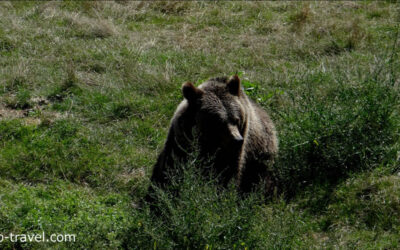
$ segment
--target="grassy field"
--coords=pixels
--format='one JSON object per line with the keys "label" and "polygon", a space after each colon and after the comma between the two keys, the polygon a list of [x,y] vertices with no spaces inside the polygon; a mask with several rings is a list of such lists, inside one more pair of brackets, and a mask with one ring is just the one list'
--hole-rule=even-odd
{"label": "grassy field", "polygon": [[[246,249],[319,248],[400,249],[400,123],[399,119],[400,85],[400,5],[392,1],[316,2],[133,2],[128,1],[104,2],[61,1],[57,2],[0,2],[0,234],[65,233],[76,234],[76,242],[57,243],[0,242],[0,247],[8,249],[74,248],[101,249],[129,248],[134,249]],[[220,192],[212,180],[199,178],[197,171],[202,165],[194,159],[183,168],[183,181],[176,185],[180,197],[159,191],[162,216],[153,216],[141,201],[146,193],[153,164],[165,141],[170,119],[182,97],[180,87],[184,81],[200,82],[211,77],[234,74],[240,72],[246,92],[269,112],[276,124],[280,142],[280,155],[274,167],[279,186],[267,203],[257,192],[244,199],[238,197],[233,187]]]}

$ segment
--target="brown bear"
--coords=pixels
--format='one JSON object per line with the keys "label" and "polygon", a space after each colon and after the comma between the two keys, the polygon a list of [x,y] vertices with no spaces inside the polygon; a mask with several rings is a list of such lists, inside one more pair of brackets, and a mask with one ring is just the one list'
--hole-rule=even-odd
{"label": "brown bear", "polygon": [[[232,178],[237,184],[239,190],[245,193],[251,191],[253,187],[261,181],[265,181],[268,190],[272,185],[271,168],[278,151],[278,142],[275,127],[267,113],[247,96],[241,86],[239,77],[235,75],[229,79],[225,77],[213,78],[196,87],[190,82],[183,84],[182,89],[184,99],[179,105],[173,117],[165,145],[154,167],[151,182],[161,188],[168,184],[169,180],[167,172],[178,162],[185,162],[194,140],[198,145],[198,153],[201,158],[211,158],[213,162],[213,167],[222,184],[227,185]],[[148,200],[154,190],[151,185],[147,198]]]}

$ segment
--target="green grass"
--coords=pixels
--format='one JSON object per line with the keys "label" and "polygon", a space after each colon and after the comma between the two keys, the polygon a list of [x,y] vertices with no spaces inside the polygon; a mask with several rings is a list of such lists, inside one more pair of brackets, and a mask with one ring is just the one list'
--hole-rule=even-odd
{"label": "green grass", "polygon": [[[215,2],[96,2],[64,1],[60,2],[0,2],[0,234],[19,233],[73,233],[77,235],[76,243],[16,243],[5,241],[0,243],[1,248],[91,248],[172,249],[177,248],[216,249],[347,248],[399,248],[400,227],[399,184],[399,83],[400,79],[399,36],[399,5],[392,2]],[[246,93],[265,108],[276,123],[280,144],[280,151],[275,173],[279,184],[271,200],[264,201],[259,191],[242,200],[231,187],[220,191],[212,180],[200,177],[196,171],[203,165],[195,159],[185,165],[173,192],[157,192],[161,197],[158,205],[162,216],[154,216],[142,201],[148,187],[152,168],[166,138],[170,119],[182,98],[180,87],[183,82],[190,81],[198,83],[211,77],[236,73],[240,74]]]}

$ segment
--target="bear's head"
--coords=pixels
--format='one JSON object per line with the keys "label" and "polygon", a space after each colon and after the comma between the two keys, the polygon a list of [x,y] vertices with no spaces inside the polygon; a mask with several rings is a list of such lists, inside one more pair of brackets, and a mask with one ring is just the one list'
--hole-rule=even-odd
{"label": "bear's head", "polygon": [[246,105],[246,97],[240,85],[240,78],[236,75],[229,79],[225,77],[211,79],[203,83],[198,88],[189,82],[183,84],[182,89],[183,95],[187,101],[189,106],[188,110],[193,114],[194,123],[199,134],[198,138],[202,151],[212,154],[218,151],[229,153],[240,149],[243,144],[247,122],[245,109]]}

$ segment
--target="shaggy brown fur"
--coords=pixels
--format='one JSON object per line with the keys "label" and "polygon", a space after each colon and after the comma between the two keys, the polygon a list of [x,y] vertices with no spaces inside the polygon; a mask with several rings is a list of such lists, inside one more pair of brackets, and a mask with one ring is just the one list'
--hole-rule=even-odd
{"label": "shaggy brown fur", "polygon": [[239,76],[235,76],[229,79],[225,77],[211,79],[203,83],[197,88],[190,82],[183,84],[182,91],[185,98],[179,105],[172,119],[170,128],[166,143],[155,165],[151,179],[152,183],[162,187],[168,184],[167,170],[173,168],[177,161],[185,161],[191,145],[195,139],[198,144],[200,157],[212,157],[214,169],[223,185],[227,185],[230,180],[234,178],[241,192],[250,192],[253,186],[261,181],[265,181],[269,190],[272,184],[269,172],[278,151],[278,142],[274,125],[266,112],[254,102],[250,100],[241,88]]}

